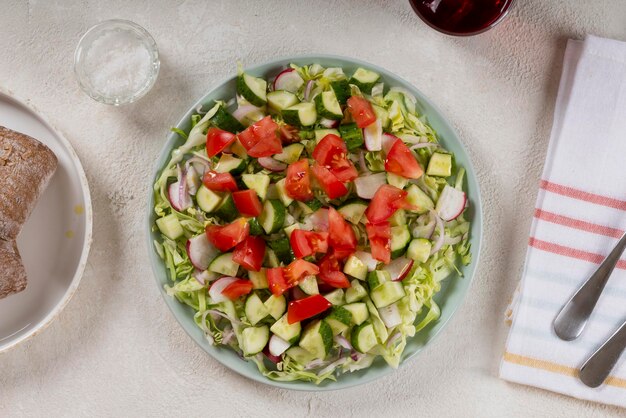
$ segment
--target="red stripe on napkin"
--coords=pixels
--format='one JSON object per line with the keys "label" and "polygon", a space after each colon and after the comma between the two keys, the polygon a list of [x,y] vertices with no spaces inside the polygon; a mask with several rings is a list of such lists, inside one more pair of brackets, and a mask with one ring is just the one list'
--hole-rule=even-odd
{"label": "red stripe on napkin", "polygon": [[561,185],[544,180],[541,180],[540,184],[540,188],[553,193],[569,197],[575,199],[585,201],[592,203],[617,209],[626,211],[626,201],[592,193],[566,186]]}
{"label": "red stripe on napkin", "polygon": [[550,212],[544,211],[540,209],[535,209],[534,217],[552,223],[588,232],[615,238],[621,238],[623,231],[610,227],[596,224],[560,215]]}
{"label": "red stripe on napkin", "polygon": [[[535,248],[548,252],[584,261],[600,264],[605,258],[603,255],[589,252],[545,241],[530,237],[529,241],[529,245]],[[626,260],[622,260],[620,259],[617,264],[617,268],[626,270]]]}

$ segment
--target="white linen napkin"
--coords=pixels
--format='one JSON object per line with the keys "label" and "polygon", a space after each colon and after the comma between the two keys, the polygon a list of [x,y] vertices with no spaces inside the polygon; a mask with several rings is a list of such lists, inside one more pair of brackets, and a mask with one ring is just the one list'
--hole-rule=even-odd
{"label": "white linen napkin", "polygon": [[573,293],[593,272],[614,246],[626,227],[626,42],[588,36],[584,42],[570,40],[567,45],[548,152],[536,204],[523,276],[509,312],[512,322],[499,374],[505,380],[537,387],[588,400],[626,407],[626,353],[603,385],[595,390],[586,386],[577,378],[580,366],[618,327],[626,317],[626,259],[620,260],[581,337],[573,342],[561,341],[553,332],[552,323],[556,314]]}

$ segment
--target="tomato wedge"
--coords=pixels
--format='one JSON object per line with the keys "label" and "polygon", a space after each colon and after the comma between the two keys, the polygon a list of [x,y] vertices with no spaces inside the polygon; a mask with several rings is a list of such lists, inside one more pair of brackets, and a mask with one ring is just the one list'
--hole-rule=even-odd
{"label": "tomato wedge", "polygon": [[312,168],[312,173],[324,191],[330,199],[335,199],[343,196],[348,193],[348,190],[344,184],[327,168],[316,163]]}
{"label": "tomato wedge", "polygon": [[238,298],[251,292],[253,287],[252,282],[246,279],[238,279],[230,284],[222,290],[222,294],[230,300],[234,300]]}
{"label": "tomato wedge", "polygon": [[240,218],[229,224],[224,226],[210,225],[206,227],[207,239],[221,251],[227,251],[246,239],[249,234],[249,224],[245,218]]}
{"label": "tomato wedge", "polygon": [[322,282],[334,288],[347,288],[351,286],[350,282],[346,276],[342,271],[342,266],[334,253],[328,253],[318,262],[320,270],[319,277]]}
{"label": "tomato wedge", "polygon": [[268,282],[268,286],[272,294],[279,296],[281,295],[290,288],[294,286],[293,284],[288,284],[285,278],[284,272],[284,268],[280,267],[275,268],[268,268],[266,271],[266,277]]}
{"label": "tomato wedge", "polygon": [[318,253],[325,253],[328,249],[328,233],[324,232],[315,232],[298,229],[295,229],[291,234],[290,239],[290,243],[293,251],[296,258],[301,258]]}
{"label": "tomato wedge", "polygon": [[271,156],[282,151],[282,146],[281,141],[278,135],[279,127],[272,119],[270,115],[266,117],[245,129],[244,131],[240,132],[237,136],[249,155],[256,158]]}
{"label": "tomato wedge", "polygon": [[321,295],[317,294],[301,299],[289,302],[287,317],[288,323],[291,324],[310,318],[323,312],[330,308],[333,305]]}
{"label": "tomato wedge", "polygon": [[210,170],[204,173],[203,180],[203,184],[209,189],[215,191],[237,191],[238,189],[236,182],[232,175],[229,173],[218,173],[214,171]]}
{"label": "tomato wedge", "polygon": [[244,190],[238,191],[232,193],[233,199],[238,211],[245,216],[255,217],[260,215],[262,210],[262,205],[255,191],[253,190]]}
{"label": "tomato wedge", "polygon": [[359,128],[364,128],[368,126],[376,121],[376,115],[370,102],[366,98],[355,96],[351,96],[347,101],[347,105],[354,120]]}
{"label": "tomato wedge", "polygon": [[288,195],[295,200],[304,201],[310,200],[314,197],[310,185],[309,164],[307,159],[302,159],[288,166],[286,175],[285,188]]}
{"label": "tomato wedge", "polygon": [[233,133],[225,131],[215,127],[208,128],[207,135],[206,148],[208,157],[212,157],[223,151],[226,148],[235,141],[236,137]]}
{"label": "tomato wedge", "polygon": [[366,223],[366,229],[370,245],[372,257],[387,264],[391,261],[391,229],[389,221],[386,221],[378,224]]}
{"label": "tomato wedge", "polygon": [[329,169],[341,182],[345,182],[353,180],[358,176],[357,170],[347,156],[348,152],[345,142],[339,137],[333,134],[328,134],[317,144],[312,154],[317,163]]}
{"label": "tomato wedge", "polygon": [[248,236],[245,240],[238,244],[235,249],[232,257],[233,261],[248,270],[255,271],[260,271],[265,254],[266,248],[265,242],[261,237],[255,236]]}
{"label": "tomato wedge", "polygon": [[345,220],[342,215],[337,212],[334,208],[330,207],[328,208],[329,228],[329,245],[333,248],[335,257],[339,259],[342,259],[347,257],[356,251],[357,240],[353,229]]}
{"label": "tomato wedge", "polygon": [[310,262],[300,259],[298,259],[290,263],[284,270],[284,275],[285,279],[288,284],[293,285],[297,284],[300,280],[307,276],[310,276],[319,274],[319,270],[318,266]]}
{"label": "tomato wedge", "polygon": [[413,205],[409,204],[407,200],[406,201],[407,192],[391,185],[386,184],[379,187],[369,205],[365,213],[365,215],[369,222],[375,224],[385,221],[394,214],[397,209],[415,209]]}
{"label": "tomato wedge", "polygon": [[413,155],[410,149],[406,146],[402,140],[396,139],[387,154],[385,162],[385,170],[406,178],[417,179],[423,175],[423,169]]}

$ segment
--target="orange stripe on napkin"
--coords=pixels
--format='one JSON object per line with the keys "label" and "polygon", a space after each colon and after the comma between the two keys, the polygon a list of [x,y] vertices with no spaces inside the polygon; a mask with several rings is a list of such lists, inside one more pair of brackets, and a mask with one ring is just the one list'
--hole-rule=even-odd
{"label": "orange stripe on napkin", "polygon": [[[530,237],[529,240],[529,245],[540,250],[568,257],[599,264],[606,258],[603,255],[589,252],[545,241]],[[622,260],[620,259],[615,267],[626,270],[626,260]]]}
{"label": "orange stripe on napkin", "polygon": [[617,209],[626,211],[626,201],[588,192],[570,187],[561,185],[544,180],[541,180],[540,184],[540,188],[553,193],[579,200],[586,201],[592,203]]}

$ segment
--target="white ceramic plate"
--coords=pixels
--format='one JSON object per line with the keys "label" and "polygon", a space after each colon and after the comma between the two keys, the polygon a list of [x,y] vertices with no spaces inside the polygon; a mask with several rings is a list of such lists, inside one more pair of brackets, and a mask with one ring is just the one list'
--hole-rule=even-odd
{"label": "white ceramic plate", "polygon": [[59,165],[48,187],[41,197],[18,238],[18,245],[28,276],[28,285],[24,291],[0,300],[0,352],[9,349],[36,334],[52,321],[65,306],[74,293],[83,274],[92,238],[92,210],[89,189],[81,163],[69,142],[29,106],[8,92],[0,90],[0,125],[31,136],[48,146],[57,155]]}

